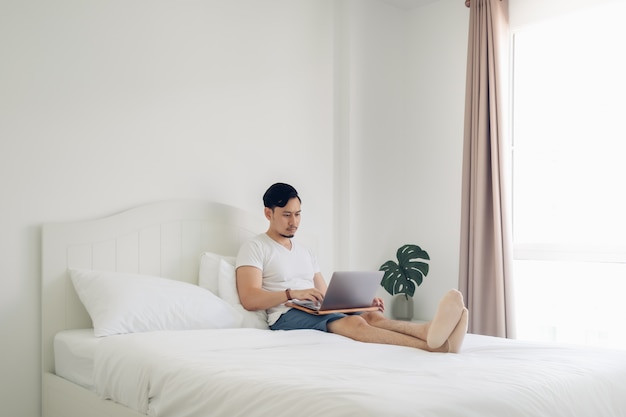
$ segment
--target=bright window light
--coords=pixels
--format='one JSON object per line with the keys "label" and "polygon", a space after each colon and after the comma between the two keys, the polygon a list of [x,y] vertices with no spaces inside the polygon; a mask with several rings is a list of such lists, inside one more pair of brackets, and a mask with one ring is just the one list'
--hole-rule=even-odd
{"label": "bright window light", "polygon": [[614,318],[624,317],[622,304],[626,294],[626,57],[624,50],[626,39],[626,2],[617,2],[589,8],[519,30],[514,35],[513,106],[513,221],[515,247],[515,267],[518,338],[626,347],[626,326]]}

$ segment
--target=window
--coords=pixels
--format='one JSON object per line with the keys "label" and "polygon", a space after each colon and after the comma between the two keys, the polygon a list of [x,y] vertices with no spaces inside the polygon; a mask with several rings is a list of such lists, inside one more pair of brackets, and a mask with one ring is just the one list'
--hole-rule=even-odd
{"label": "window", "polygon": [[626,8],[624,1],[593,7],[516,31],[513,36],[513,219],[518,338],[626,347],[626,330],[623,305],[626,298],[626,58],[624,51]]}

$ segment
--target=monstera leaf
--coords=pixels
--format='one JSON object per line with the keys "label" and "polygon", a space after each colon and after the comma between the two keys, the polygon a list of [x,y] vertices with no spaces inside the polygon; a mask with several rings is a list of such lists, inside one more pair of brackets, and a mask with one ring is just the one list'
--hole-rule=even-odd
{"label": "monstera leaf", "polygon": [[393,295],[398,294],[404,294],[408,297],[412,297],[415,293],[416,287],[422,284],[423,278],[429,273],[429,265],[425,262],[430,260],[428,253],[416,245],[408,244],[399,248],[397,252],[398,263],[391,260],[384,263],[378,270],[384,271],[384,275],[381,284],[389,294]]}

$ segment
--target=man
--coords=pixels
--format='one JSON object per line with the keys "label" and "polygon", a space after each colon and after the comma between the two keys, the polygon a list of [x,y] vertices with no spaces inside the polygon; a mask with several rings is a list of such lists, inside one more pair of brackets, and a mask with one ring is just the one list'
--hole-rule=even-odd
{"label": "man", "polygon": [[464,305],[461,293],[455,290],[449,291],[441,300],[433,321],[426,323],[415,323],[388,319],[383,315],[384,307],[382,299],[375,298],[372,305],[379,307],[379,311],[365,312],[358,314],[346,314],[338,313],[318,316],[285,306],[286,301],[296,299],[322,302],[327,288],[314,254],[297,242],[292,240],[299,226],[301,214],[301,200],[295,188],[285,183],[275,183],[263,195],[265,217],[270,221],[267,232],[257,236],[241,247],[236,262],[237,268],[236,272],[237,288],[242,305],[248,310],[267,310],[268,322],[272,330],[315,329],[345,336],[358,341],[406,346],[434,352],[459,353],[467,330],[468,312]]}

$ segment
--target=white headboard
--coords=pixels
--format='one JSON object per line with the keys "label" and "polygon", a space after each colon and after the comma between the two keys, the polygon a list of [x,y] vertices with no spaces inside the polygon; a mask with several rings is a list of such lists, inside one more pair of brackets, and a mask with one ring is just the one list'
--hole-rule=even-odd
{"label": "white headboard", "polygon": [[150,274],[193,283],[197,283],[200,254],[209,251],[225,255],[235,255],[243,242],[253,236],[266,230],[267,222],[261,213],[254,215],[237,208],[215,202],[180,200],[150,204],[131,209],[112,216],[97,220],[66,223],[45,224],[42,229],[42,366],[44,372],[54,372],[53,337],[59,330],[91,327],[91,320],[75,292],[67,272],[69,267]]}

